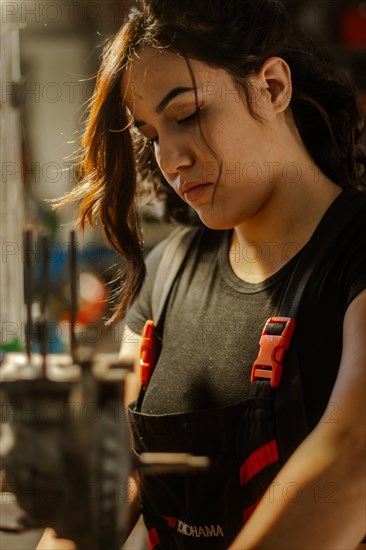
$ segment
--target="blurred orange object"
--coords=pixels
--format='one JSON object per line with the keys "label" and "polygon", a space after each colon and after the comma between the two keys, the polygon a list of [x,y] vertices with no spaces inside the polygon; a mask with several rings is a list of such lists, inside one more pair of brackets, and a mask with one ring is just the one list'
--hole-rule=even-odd
{"label": "blurred orange object", "polygon": [[85,271],[80,273],[79,308],[77,318],[77,322],[82,325],[87,325],[95,322],[99,320],[105,308],[108,297],[108,291],[104,283],[94,273]]}

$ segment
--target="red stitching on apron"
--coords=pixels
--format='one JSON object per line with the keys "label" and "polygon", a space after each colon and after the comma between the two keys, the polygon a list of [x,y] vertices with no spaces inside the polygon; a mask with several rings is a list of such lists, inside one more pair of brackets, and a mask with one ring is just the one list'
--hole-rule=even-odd
{"label": "red stitching on apron", "polygon": [[150,550],[160,543],[160,540],[156,528],[154,528],[148,531],[148,546]]}
{"label": "red stitching on apron", "polygon": [[177,519],[172,517],[164,516],[163,517],[167,522],[170,527],[175,528],[177,523]]}
{"label": "red stitching on apron", "polygon": [[247,482],[256,474],[261,470],[279,460],[279,454],[277,445],[277,441],[274,439],[261,447],[251,454],[244,462],[241,467],[240,472],[240,482],[242,486]]}

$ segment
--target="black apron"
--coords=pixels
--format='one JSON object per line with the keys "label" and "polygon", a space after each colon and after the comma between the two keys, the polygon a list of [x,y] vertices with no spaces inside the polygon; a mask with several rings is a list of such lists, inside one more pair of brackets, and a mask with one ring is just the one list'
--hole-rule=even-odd
{"label": "black apron", "polygon": [[165,475],[140,474],[140,494],[143,514],[148,533],[149,547],[158,550],[208,548],[213,550],[226,549],[247,521],[262,496],[282,466],[275,436],[274,400],[266,383],[259,381],[253,384],[253,396],[241,403],[223,408],[196,411],[187,413],[160,415],[151,415],[135,411],[136,401],[128,406],[128,416],[133,436],[133,449],[138,454],[145,452],[181,452],[210,457],[210,466],[207,470],[189,474]]}

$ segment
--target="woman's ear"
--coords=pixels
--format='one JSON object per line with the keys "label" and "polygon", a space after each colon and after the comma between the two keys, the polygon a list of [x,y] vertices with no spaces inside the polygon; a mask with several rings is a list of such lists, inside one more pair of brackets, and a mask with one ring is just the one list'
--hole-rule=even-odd
{"label": "woman's ear", "polygon": [[291,71],[286,61],[279,57],[269,57],[264,63],[256,75],[257,85],[259,85],[261,89],[261,99],[265,98],[266,102],[266,109],[270,108],[275,113],[280,113],[286,110],[291,100],[292,94],[292,90]]}

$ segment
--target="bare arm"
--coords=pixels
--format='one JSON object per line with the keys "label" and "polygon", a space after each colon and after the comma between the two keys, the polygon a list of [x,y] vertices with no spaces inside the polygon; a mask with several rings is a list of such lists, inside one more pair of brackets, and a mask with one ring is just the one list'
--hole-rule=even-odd
{"label": "bare arm", "polygon": [[[314,430],[299,447],[279,473],[250,519],[231,546],[229,550],[262,549],[274,550],[331,549],[355,549],[366,533],[365,514],[365,446],[366,420],[365,399],[366,377],[366,291],[363,291],[350,305],[345,315],[343,331],[343,349],[339,373],[330,400],[330,407]],[[335,416],[328,415],[330,410],[337,411]]]}
{"label": "bare arm", "polygon": [[134,365],[133,371],[127,376],[126,383],[125,403],[126,405],[137,398],[140,385],[139,376],[139,365],[140,351],[142,336],[133,331],[126,325],[123,331],[121,345],[119,355],[120,358],[132,361]]}
{"label": "bare arm", "polygon": [[[127,325],[124,327],[119,355],[120,358],[133,361],[134,367],[133,371],[128,375],[126,380],[125,401],[125,405],[133,401],[137,398],[140,386],[139,371],[139,365],[140,351],[142,336],[132,331]],[[127,531],[127,537],[134,527],[138,520],[140,515],[140,507],[139,494],[136,477],[134,476],[130,478],[129,485],[129,513]]]}

